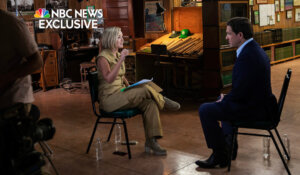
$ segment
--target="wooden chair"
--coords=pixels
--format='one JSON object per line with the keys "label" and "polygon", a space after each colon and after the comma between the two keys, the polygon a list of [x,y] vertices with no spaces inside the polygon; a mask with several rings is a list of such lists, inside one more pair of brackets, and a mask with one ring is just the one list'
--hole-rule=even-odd
{"label": "wooden chair", "polygon": [[[108,124],[112,124],[109,135],[107,139],[107,143],[109,141],[115,124],[122,124],[124,129],[125,136],[128,154],[128,158],[131,159],[131,154],[128,135],[125,119],[133,117],[142,113],[137,109],[119,110],[112,112],[104,112],[106,111],[96,109],[96,105],[98,107],[97,103],[99,103],[98,94],[98,75],[97,71],[93,72],[89,72],[88,75],[88,79],[90,91],[92,105],[94,114],[95,114],[97,118],[94,127],[89,143],[86,153],[88,154],[91,145],[93,141],[95,132],[99,123]],[[111,122],[103,122],[99,121],[103,118],[110,118],[114,120]],[[121,120],[121,122],[117,122],[117,118]]]}
{"label": "wooden chair", "polygon": [[[231,165],[231,161],[233,150],[233,146],[235,143],[237,136],[237,134],[254,136],[267,137],[271,137],[274,144],[280,157],[285,168],[288,174],[291,175],[290,171],[279,147],[271,130],[275,130],[275,132],[284,152],[287,157],[288,160],[290,160],[290,156],[289,156],[280,136],[279,131],[278,133],[277,127],[279,123],[283,107],[291,76],[292,70],[288,69],[287,73],[284,80],[280,96],[278,100],[278,111],[276,117],[275,115],[272,121],[245,122],[233,122],[232,124],[234,128],[234,132],[231,146],[232,145],[230,153],[228,169],[228,171],[230,171]],[[240,128],[263,130],[268,131],[269,134],[262,134],[250,133],[238,132],[239,127]]]}

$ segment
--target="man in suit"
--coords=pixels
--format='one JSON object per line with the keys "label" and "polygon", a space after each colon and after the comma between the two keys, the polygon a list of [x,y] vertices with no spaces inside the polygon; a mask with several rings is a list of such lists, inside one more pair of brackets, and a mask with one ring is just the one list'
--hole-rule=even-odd
{"label": "man in suit", "polygon": [[[229,121],[251,121],[268,120],[277,110],[277,104],[275,96],[272,93],[270,81],[270,65],[268,56],[266,55],[264,51],[252,37],[253,33],[252,27],[247,18],[240,17],[236,17],[227,22],[226,37],[231,47],[237,47],[237,58],[233,69],[232,80],[232,89],[228,95],[221,94],[219,98],[216,102],[202,104],[199,109],[199,114],[207,145],[213,152],[207,160],[199,160],[195,162],[199,167],[206,168],[213,168],[217,166],[224,167],[228,166],[229,156],[229,150],[232,139],[233,129]],[[237,151],[237,145],[234,145],[233,160],[235,159]],[[220,126],[218,121],[222,121]]]}

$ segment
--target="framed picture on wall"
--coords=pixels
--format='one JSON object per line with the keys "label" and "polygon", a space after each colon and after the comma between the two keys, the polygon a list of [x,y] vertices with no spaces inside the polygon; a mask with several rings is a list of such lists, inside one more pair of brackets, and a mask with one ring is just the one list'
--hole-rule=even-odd
{"label": "framed picture on wall", "polygon": [[293,11],[292,10],[288,10],[287,12],[286,10],[286,18],[288,19],[292,19],[292,13]]}
{"label": "framed picture on wall", "polygon": [[7,0],[7,11],[14,12],[16,12],[17,17],[18,16],[20,12],[22,16],[23,15],[33,15],[34,13],[34,0]]}
{"label": "framed picture on wall", "polygon": [[293,8],[293,0],[285,0],[285,10],[292,10]]}
{"label": "framed picture on wall", "polygon": [[285,0],[280,0],[280,11],[282,11],[282,13],[285,9],[284,8],[284,4]]}
{"label": "framed picture on wall", "polygon": [[[89,10],[95,9],[95,6],[86,6],[86,9]],[[90,17],[89,14],[90,13],[87,13],[87,17],[88,21]]]}
{"label": "framed picture on wall", "polygon": [[101,14],[99,13],[96,14],[97,24],[100,25],[104,25],[103,13],[102,9],[98,9],[101,11]]}
{"label": "framed picture on wall", "polygon": [[51,9],[55,10],[53,9],[68,9],[68,0],[46,0],[46,8],[47,10]]}
{"label": "framed picture on wall", "polygon": [[275,12],[279,12],[280,11],[279,4],[279,0],[275,0]]}
{"label": "framed picture on wall", "polygon": [[145,1],[145,9],[144,13],[145,19],[145,26],[146,32],[162,32],[165,30],[164,19],[164,13],[165,9],[163,7],[163,1],[161,0],[157,1]]}
{"label": "framed picture on wall", "polygon": [[295,8],[295,22],[300,22],[300,8]]}
{"label": "framed picture on wall", "polygon": [[259,11],[257,10],[252,12],[254,13],[254,24],[259,24]]}
{"label": "framed picture on wall", "polygon": [[257,4],[264,4],[268,3],[268,0],[257,0]]}
{"label": "framed picture on wall", "polygon": [[249,0],[249,5],[253,5],[253,0]]}
{"label": "framed picture on wall", "polygon": [[274,25],[276,20],[275,17],[275,8],[274,4],[260,4],[259,7],[259,25],[261,26]]}
{"label": "framed picture on wall", "polygon": [[294,0],[294,6],[300,6],[300,0]]}

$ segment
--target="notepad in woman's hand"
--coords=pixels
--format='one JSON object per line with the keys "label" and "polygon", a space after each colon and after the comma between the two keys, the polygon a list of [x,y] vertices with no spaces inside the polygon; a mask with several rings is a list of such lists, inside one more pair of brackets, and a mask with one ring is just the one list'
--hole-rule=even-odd
{"label": "notepad in woman's hand", "polygon": [[143,84],[150,82],[154,79],[152,78],[153,79],[148,80],[150,79],[143,79],[133,84],[128,86],[129,87],[123,88],[121,90],[122,92],[130,88]]}
{"label": "notepad in woman's hand", "polygon": [[146,79],[140,80],[140,81],[133,84],[125,88],[121,89],[121,93],[122,92],[130,88],[135,87],[142,84],[147,84],[152,87],[152,88],[158,92],[160,92],[164,90],[162,89],[152,81],[154,79],[152,78],[153,79],[148,80],[150,79]]}

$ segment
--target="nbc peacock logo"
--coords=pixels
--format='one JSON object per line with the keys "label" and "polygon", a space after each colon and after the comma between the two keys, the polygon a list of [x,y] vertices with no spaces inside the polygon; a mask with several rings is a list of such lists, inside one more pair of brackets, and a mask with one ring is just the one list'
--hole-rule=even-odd
{"label": "nbc peacock logo", "polygon": [[39,9],[35,11],[34,17],[37,18],[50,18],[50,16],[49,11],[44,8],[39,8]]}

